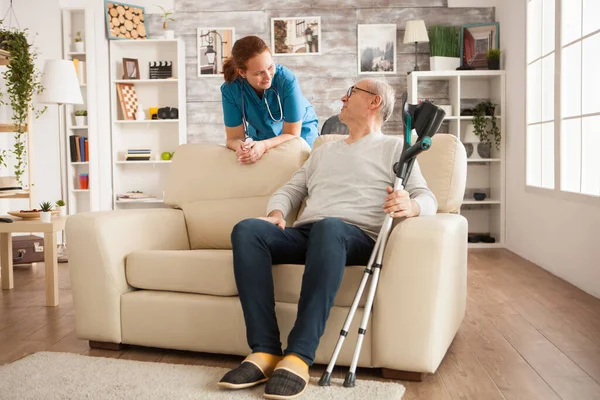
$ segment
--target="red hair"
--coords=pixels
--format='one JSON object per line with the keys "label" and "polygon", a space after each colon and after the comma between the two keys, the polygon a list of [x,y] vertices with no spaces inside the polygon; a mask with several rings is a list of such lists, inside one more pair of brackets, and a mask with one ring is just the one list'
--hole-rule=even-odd
{"label": "red hair", "polygon": [[256,36],[247,36],[236,41],[232,49],[231,56],[224,62],[223,67],[224,79],[228,82],[232,82],[239,77],[236,69],[247,70],[247,61],[257,55],[261,54],[265,51],[270,51],[270,50],[266,43],[260,38]]}

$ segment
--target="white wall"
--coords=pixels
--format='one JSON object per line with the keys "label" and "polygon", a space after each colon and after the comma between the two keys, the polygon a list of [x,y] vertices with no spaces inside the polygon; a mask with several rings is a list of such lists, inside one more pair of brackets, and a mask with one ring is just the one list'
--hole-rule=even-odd
{"label": "white wall", "polygon": [[522,0],[449,0],[449,6],[465,7],[472,6],[496,6],[496,19],[500,24],[500,39],[504,65],[507,72],[507,169],[506,173],[507,197],[507,248],[596,297],[600,297],[600,200],[596,205],[565,200],[551,194],[538,194],[525,190],[525,97],[526,77],[525,73],[526,29],[526,3]]}

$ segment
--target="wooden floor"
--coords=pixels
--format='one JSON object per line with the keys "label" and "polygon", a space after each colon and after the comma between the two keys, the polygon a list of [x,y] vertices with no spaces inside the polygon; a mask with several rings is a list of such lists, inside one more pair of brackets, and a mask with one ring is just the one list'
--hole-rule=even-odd
{"label": "wooden floor", "polygon": [[[600,399],[600,301],[506,250],[473,250],[469,256],[467,315],[437,374],[429,375],[422,383],[403,382],[407,389],[404,399],[482,399],[486,400],[501,399]],[[0,364],[8,363],[38,351],[63,351],[96,356],[151,361],[233,367],[239,363],[239,357],[135,347],[120,351],[104,351],[89,349],[87,341],[78,340],[75,331],[75,318],[66,264],[59,264],[60,288],[60,307],[44,308],[44,268],[42,263],[32,267],[15,267],[15,290],[0,292]],[[377,371],[359,368],[358,379],[380,379]],[[347,368],[337,368],[333,377],[342,378]],[[310,370],[317,377],[325,367],[317,366]]]}

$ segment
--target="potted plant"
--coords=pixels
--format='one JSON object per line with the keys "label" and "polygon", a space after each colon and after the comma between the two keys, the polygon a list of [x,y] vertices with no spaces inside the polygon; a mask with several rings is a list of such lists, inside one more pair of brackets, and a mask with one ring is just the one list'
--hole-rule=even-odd
{"label": "potted plant", "polygon": [[66,204],[62,199],[55,202],[57,211],[60,211],[60,216],[66,216]]}
{"label": "potted plant", "polygon": [[75,118],[75,125],[78,126],[83,126],[87,125],[87,110],[77,110],[74,112]]}
{"label": "potted plant", "polygon": [[429,36],[430,56],[430,71],[455,70],[460,66],[460,32],[459,27],[451,26],[435,25],[430,28],[428,35]]}
{"label": "potted plant", "polygon": [[74,39],[75,52],[81,53],[85,52],[83,39],[81,35],[81,31],[78,31]]}
{"label": "potted plant", "polygon": [[168,21],[173,21],[174,23],[175,19],[169,16],[175,12],[172,10],[167,11],[163,6],[157,5],[162,11],[163,13],[163,21],[164,39],[174,39],[174,31],[172,30],[168,30]]}
{"label": "potted plant", "polygon": [[494,142],[496,149],[499,150],[500,148],[501,133],[497,123],[497,119],[495,112],[496,105],[490,101],[485,101],[477,104],[473,112],[473,133],[480,139],[481,143],[477,146],[478,154],[483,158],[489,158],[492,142]]}
{"label": "potted plant", "polygon": [[500,68],[500,57],[501,53],[499,49],[491,49],[487,51],[486,56],[489,71],[490,70],[499,70]]}
{"label": "potted plant", "polygon": [[14,127],[14,146],[9,152],[3,153],[3,160],[0,164],[5,165],[7,160],[14,156],[12,162],[15,175],[19,184],[23,185],[22,179],[25,169],[27,157],[26,149],[26,134],[28,129],[27,124],[30,108],[36,118],[44,112],[47,108],[37,109],[32,106],[33,95],[40,94],[43,90],[41,83],[41,74],[34,63],[38,54],[27,39],[27,30],[20,30],[6,27],[0,23],[0,49],[7,51],[10,55],[10,62],[3,73],[6,86],[0,93],[0,104],[10,106],[12,110],[12,119]]}
{"label": "potted plant", "polygon": [[52,212],[51,214],[52,208],[52,203],[47,201],[39,204],[40,210],[40,218],[41,222],[49,223],[51,222],[51,218]]}

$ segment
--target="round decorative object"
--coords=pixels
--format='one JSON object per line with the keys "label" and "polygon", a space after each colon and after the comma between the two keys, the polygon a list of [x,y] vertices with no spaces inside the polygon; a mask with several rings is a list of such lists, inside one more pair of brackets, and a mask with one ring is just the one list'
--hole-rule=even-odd
{"label": "round decorative object", "polygon": [[482,143],[478,143],[477,148],[477,152],[481,158],[490,158],[491,156],[491,148],[489,144]]}
{"label": "round decorative object", "polygon": [[473,193],[473,198],[477,201],[483,201],[487,197],[486,193],[480,192],[477,192]]}
{"label": "round decorative object", "polygon": [[473,152],[473,144],[471,143],[463,143],[464,146],[466,151],[467,158],[471,157],[471,156]]}

